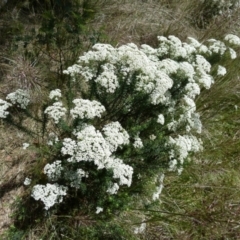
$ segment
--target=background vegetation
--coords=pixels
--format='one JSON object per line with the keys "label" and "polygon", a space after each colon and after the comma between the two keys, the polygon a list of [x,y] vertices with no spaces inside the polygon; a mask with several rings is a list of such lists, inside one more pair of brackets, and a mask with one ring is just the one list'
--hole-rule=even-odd
{"label": "background vegetation", "polygon": [[[87,211],[79,211],[76,205],[71,212],[62,211],[62,215],[45,216],[44,221],[30,215],[25,206],[31,206],[30,202],[24,202],[22,182],[34,161],[42,155],[31,156],[23,150],[20,142],[28,140],[28,136],[2,123],[0,131],[0,165],[1,229],[2,239],[141,239],[240,239],[240,223],[240,180],[239,176],[240,168],[239,95],[240,91],[239,74],[239,57],[234,62],[226,63],[228,74],[217,80],[213,87],[202,95],[197,102],[204,129],[202,136],[204,143],[204,152],[194,157],[179,177],[170,173],[166,176],[160,202],[141,209],[135,202],[143,202],[146,197],[143,193],[132,200],[127,209],[114,215],[110,213],[100,217],[92,216]],[[2,0],[0,11],[0,97],[4,96],[17,87],[30,89],[35,102],[33,107],[38,111],[39,102],[45,102],[47,89],[62,87],[68,83],[61,71],[75,62],[78,57],[96,42],[111,43],[114,47],[131,41],[138,45],[145,43],[156,47],[156,36],[174,35],[185,41],[188,36],[194,37],[201,41],[211,38],[222,39],[228,33],[240,34],[238,1],[228,1],[233,5],[217,6],[213,1],[184,0],[180,2],[172,0],[121,1],[113,0],[79,1],[75,0],[67,1],[38,1],[34,0],[24,1],[9,0],[5,4]],[[137,235],[132,231],[146,221],[146,231]],[[34,129],[37,128],[30,120],[24,123]],[[35,146],[39,145],[41,140],[36,137]],[[39,164],[39,170],[45,164],[44,159]],[[34,219],[34,225],[28,224]]]}

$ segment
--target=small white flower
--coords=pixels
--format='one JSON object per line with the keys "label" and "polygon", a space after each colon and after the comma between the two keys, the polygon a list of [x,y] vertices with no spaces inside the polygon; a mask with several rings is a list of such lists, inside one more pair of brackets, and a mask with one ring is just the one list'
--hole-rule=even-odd
{"label": "small white flower", "polygon": [[236,59],[237,55],[236,51],[231,48],[229,48],[229,51],[231,59]]}
{"label": "small white flower", "polygon": [[133,139],[135,140],[133,144],[134,148],[139,148],[140,150],[143,146],[143,144],[141,138],[139,138],[138,136]]}
{"label": "small white flower", "polygon": [[[169,145],[172,149],[169,153],[171,161],[170,160],[169,170],[172,171],[172,170],[175,171],[176,170],[175,167],[177,165],[177,161],[178,160],[180,164],[183,164],[184,160],[186,159],[190,152],[198,152],[202,150],[202,145],[201,140],[196,138],[195,136],[189,135],[182,135],[184,136],[178,135],[178,137],[174,138],[170,137],[168,143]],[[176,160],[175,158],[177,158],[178,159]]]}
{"label": "small white flower", "polygon": [[23,149],[25,150],[31,145],[29,143],[23,143]]}
{"label": "small white flower", "polygon": [[199,72],[203,74],[209,73],[211,69],[211,64],[201,55],[196,55],[196,63],[195,61],[194,65]]}
{"label": "small white flower", "polygon": [[195,99],[196,96],[200,94],[200,88],[198,84],[196,83],[190,83],[192,82],[188,83],[185,87],[186,93],[187,91],[187,96],[188,96],[193,99]]}
{"label": "small white flower", "polygon": [[100,214],[98,213],[103,212],[103,208],[101,207],[97,207],[96,210],[96,214]]}
{"label": "small white flower", "polygon": [[183,171],[183,167],[181,165],[177,170],[178,175],[181,175]]}
{"label": "small white flower", "polygon": [[189,132],[190,132],[191,128],[188,124],[186,127],[186,131]]}
{"label": "small white flower", "polygon": [[199,40],[194,39],[196,38],[188,37],[188,39],[190,43],[190,45],[196,48],[200,47],[202,44],[197,41]]}
{"label": "small white flower", "polygon": [[[128,187],[131,185],[132,181],[133,168],[130,166],[126,164],[124,164],[122,160],[117,158],[109,158],[107,162],[106,167],[108,169],[112,169],[113,171],[113,178],[118,179],[119,179],[119,185],[127,185]],[[112,188],[118,190],[118,184],[115,183]]]}
{"label": "small white flower", "polygon": [[149,137],[151,141],[152,139],[152,141],[156,139],[156,136],[153,134],[152,133]]}
{"label": "small white flower", "polygon": [[114,72],[115,70],[115,66],[111,64],[108,63],[102,66],[103,69],[103,72],[100,74],[99,75],[95,81],[96,82],[100,84],[100,85],[106,89],[106,92],[112,93],[116,92],[115,91],[119,86],[118,78],[117,77]]}
{"label": "small white flower", "polygon": [[238,36],[231,34],[229,34],[225,36],[224,40],[229,42],[231,44],[238,46],[240,46],[240,38]]}
{"label": "small white flower", "polygon": [[60,99],[62,95],[61,94],[61,90],[59,89],[54,89],[56,90],[52,90],[49,95],[50,100],[51,99],[56,99],[57,101],[59,97]]}
{"label": "small white flower", "polygon": [[170,161],[169,164],[169,169],[167,170],[172,171],[176,171],[177,167],[177,161],[178,160],[174,159]]}
{"label": "small white flower", "polygon": [[224,76],[227,72],[225,67],[219,65],[218,67],[217,74],[218,75],[220,76]]}
{"label": "small white flower", "polygon": [[1,99],[0,100],[0,118],[6,118],[9,113],[10,112],[6,111],[11,105],[12,107],[12,104],[7,102],[8,101],[5,101]]}
{"label": "small white flower", "polygon": [[161,123],[159,124],[163,125],[165,121],[163,114],[159,114],[161,115],[158,115],[157,123]]}
{"label": "small white flower", "polygon": [[31,179],[26,177],[23,184],[27,186],[30,185],[32,180]]}
{"label": "small white flower", "polygon": [[106,192],[108,192],[110,194],[117,194],[118,188],[119,190],[119,185],[116,183],[114,183],[111,187],[110,186]]}
{"label": "small white flower", "polygon": [[137,227],[134,229],[134,233],[136,234],[140,234],[144,232],[146,228],[146,223],[143,223],[139,226],[141,227]]}
{"label": "small white flower", "polygon": [[49,115],[53,120],[54,118],[54,122],[57,124],[62,117],[65,116],[66,112],[67,112],[66,108],[64,108],[62,103],[60,102],[56,102],[51,106],[47,107],[44,112],[44,113]]}

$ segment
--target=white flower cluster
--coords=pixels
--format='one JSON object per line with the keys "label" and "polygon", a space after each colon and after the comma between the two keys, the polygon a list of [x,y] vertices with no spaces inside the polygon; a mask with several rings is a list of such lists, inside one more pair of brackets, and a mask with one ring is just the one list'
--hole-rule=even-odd
{"label": "white flower cluster", "polygon": [[14,92],[7,95],[6,99],[11,101],[12,104],[16,104],[23,109],[27,109],[26,108],[28,105],[30,101],[30,96],[28,92],[25,90],[19,89]]}
{"label": "white flower cluster", "polygon": [[25,150],[31,145],[29,143],[23,143],[23,150]]}
{"label": "white flower cluster", "polygon": [[140,148],[139,149],[143,148],[143,143],[140,137],[139,136],[135,136],[133,145],[135,149],[136,148]]}
{"label": "white flower cluster", "polygon": [[112,195],[114,194],[118,194],[117,193],[119,189],[119,185],[117,183],[113,183],[107,190],[106,192],[107,192]]}
{"label": "white flower cluster", "polygon": [[[217,55],[222,56],[226,54],[226,53],[229,54],[231,59],[235,59],[237,56],[237,54],[235,50],[230,47],[226,46],[226,44],[220,41],[213,39],[209,39],[208,41],[210,53],[210,55]],[[233,38],[228,38],[224,40],[232,45],[238,46],[237,41],[238,37],[234,35],[232,35],[236,37],[233,41]]]}
{"label": "white flower cluster", "polygon": [[52,106],[48,106],[45,110],[44,113],[48,115],[49,115],[49,117],[53,119],[56,124],[60,122],[58,121],[63,117],[64,117],[67,111],[68,110],[64,107],[63,106],[62,102],[54,102]]}
{"label": "white flower cluster", "polygon": [[225,67],[219,65],[217,71],[217,75],[220,76],[224,76],[227,72]]}
{"label": "white flower cluster", "polygon": [[8,103],[8,102],[1,99],[0,100],[0,118],[6,118],[9,113],[10,112],[6,111],[11,105],[12,107],[12,104]]}
{"label": "white flower cluster", "polygon": [[[58,124],[60,119],[66,115],[67,109],[64,107],[62,102],[58,101],[59,102],[54,102],[52,106],[48,106],[45,110],[44,113],[48,115],[49,115],[49,117],[53,119],[56,124]],[[54,101],[59,99],[57,98],[61,98],[61,91],[58,89],[54,89],[56,90],[52,90],[49,95],[49,98],[54,100]],[[51,141],[50,144],[51,146]]]}
{"label": "white flower cluster", "polygon": [[115,73],[115,66],[109,63],[105,63],[107,64],[102,65],[102,70],[103,70],[101,74],[97,77],[95,81],[101,85],[101,86],[105,88],[107,92],[112,93],[114,93],[117,88],[119,87],[119,83],[117,79],[117,77]]}
{"label": "white flower cluster", "polygon": [[233,45],[238,46],[240,46],[240,38],[238,36],[231,34],[229,34],[225,36],[224,40],[228,42]]}
{"label": "white flower cluster", "polygon": [[26,186],[30,185],[32,181],[30,178],[26,177],[23,184]]}
{"label": "white flower cluster", "polygon": [[96,210],[96,214],[100,214],[98,213],[103,212],[103,208],[101,207],[97,207]]}
{"label": "white flower cluster", "polygon": [[128,144],[129,142],[129,136],[126,130],[122,128],[122,127],[119,122],[111,122],[103,127],[102,131],[103,131],[105,137],[104,137],[105,139],[108,144],[111,151],[112,152],[116,151],[119,146]]}
{"label": "white flower cluster", "polygon": [[[159,61],[158,66],[160,69],[168,75],[172,74],[177,73],[177,72],[179,68],[179,63],[169,58],[165,59],[161,60],[163,61]],[[191,70],[194,72],[194,69]],[[191,64],[190,66],[192,67]]]}
{"label": "white flower cluster", "polygon": [[[170,77],[174,74],[180,77],[188,78],[188,82],[184,88],[186,95],[194,100],[196,96],[200,94],[200,88],[203,87],[208,89],[214,81],[210,73],[211,67],[210,63],[200,54],[212,54],[211,48],[206,46],[200,43],[196,40],[192,38],[189,38],[189,44],[180,42],[181,40],[173,36],[169,36],[168,38],[164,37],[159,37],[160,44],[158,49],[155,51],[148,52],[148,57],[153,58],[152,54],[154,54],[154,57],[159,59],[163,58],[164,59],[158,62],[158,67]],[[168,94],[168,91],[165,91],[160,102],[167,105],[175,105],[172,99],[172,96]],[[176,82],[172,82],[172,87],[180,83]],[[171,90],[171,87],[167,88]]]}
{"label": "white flower cluster", "polygon": [[[113,48],[112,46],[105,44],[96,44],[92,49],[96,51],[89,51],[83,56],[79,58],[78,67],[71,67],[64,71],[65,74],[73,75],[78,74],[82,75],[85,79],[87,81],[93,80],[106,90],[109,93],[114,93],[119,88],[120,84],[117,78],[117,74],[122,75],[122,79],[129,84],[132,82],[131,78],[135,72],[139,72],[138,78],[139,80],[136,85],[136,91],[143,91],[150,94],[150,99],[153,104],[159,104],[164,97],[165,92],[172,87],[173,82],[171,78],[158,68],[158,63],[152,60],[141,50],[134,44],[124,45],[118,48]],[[108,62],[101,65],[101,72],[96,76],[99,70],[98,65],[104,62]],[[120,74],[115,66],[121,66]]]}
{"label": "white flower cluster", "polygon": [[84,119],[84,118],[88,119],[92,119],[95,117],[101,117],[101,114],[105,111],[105,107],[102,104],[95,100],[91,101],[87,99],[77,99],[73,100],[73,102],[75,105],[75,107],[70,111],[71,115],[73,118],[77,118]]}
{"label": "white flower cluster", "polygon": [[171,59],[175,60],[184,59],[190,59],[192,56],[192,54],[195,50],[195,48],[190,45],[186,44],[182,44],[181,40],[178,38],[174,36],[169,36],[168,38],[161,36],[157,38],[160,42],[160,45],[158,49],[157,50],[157,55],[162,58],[166,58],[168,55]]}
{"label": "white flower cluster", "polygon": [[49,95],[49,96],[50,99],[54,99],[59,100],[57,99],[62,97],[61,90],[59,89],[54,89],[56,90],[52,90]]}
{"label": "white flower cluster", "polygon": [[36,200],[40,200],[44,203],[45,207],[43,207],[47,210],[57,203],[61,203],[63,200],[63,195],[64,197],[67,193],[67,187],[59,185],[60,184],[51,184],[47,183],[46,185],[36,185],[33,187],[31,196]]}
{"label": "white flower cluster", "polygon": [[156,138],[157,137],[153,134],[152,133],[149,137],[150,140],[154,141]]}
{"label": "white flower cluster", "polygon": [[177,170],[177,164],[178,164],[182,165],[185,159],[188,157],[189,153],[193,152],[191,153],[197,152],[202,150],[202,143],[200,139],[198,139],[194,136],[190,135],[182,135],[184,136],[178,135],[179,136],[175,138],[169,137],[168,146],[170,146],[171,149],[169,153],[170,158],[169,169],[170,171],[174,171]]}
{"label": "white flower cluster", "polygon": [[213,15],[221,15],[225,12],[229,15],[227,16],[231,16],[231,13],[240,7],[240,1],[238,0],[208,0],[207,2],[203,1],[201,1],[205,4],[207,4],[207,11],[211,13],[211,10]]}
{"label": "white flower cluster", "polygon": [[[181,127],[185,126],[187,132],[193,130],[198,133],[201,133],[202,127],[200,116],[196,111],[195,100],[196,96],[200,94],[201,88],[209,89],[214,82],[214,80],[211,74],[211,65],[204,56],[219,55],[229,54],[232,59],[236,58],[236,52],[222,42],[211,38],[205,45],[192,38],[188,39],[189,43],[183,43],[177,38],[173,36],[169,36],[168,38],[164,37],[159,37],[160,44],[158,48],[154,51],[150,49],[150,50],[144,45],[143,50],[148,56],[150,59],[154,59],[158,63],[158,67],[170,77],[174,75],[175,79],[171,87],[182,86],[178,79],[187,79],[187,83],[183,88],[183,96],[176,102],[173,95],[169,94],[170,88],[162,97],[161,103],[168,106],[168,113],[165,117],[172,120],[167,122],[168,129],[176,132]],[[221,76],[226,75],[226,70],[223,66],[219,66],[218,69],[217,74]],[[228,36],[225,40],[231,40],[237,44],[238,37]],[[157,61],[156,59],[163,59]]]}
{"label": "white flower cluster", "polygon": [[[63,155],[67,155],[74,156],[76,152],[77,145],[76,141],[71,139],[72,138],[64,138],[63,143],[63,147],[61,148],[61,152]],[[74,162],[73,160],[75,159],[70,159],[70,162]]]}
{"label": "white flower cluster", "polygon": [[112,169],[113,173],[113,178],[118,179],[118,183],[119,184],[115,183],[114,190],[107,189],[109,193],[116,193],[119,187],[118,185],[125,185],[130,186],[132,181],[133,168],[128,165],[123,163],[122,159],[115,158],[112,155],[115,150],[120,146],[129,143],[129,138],[128,134],[121,126],[118,122],[114,122],[104,126],[102,132],[103,130],[104,135],[99,131],[95,129],[93,125],[85,125],[82,130],[73,132],[78,140],[67,138],[63,139],[63,146],[61,150],[62,154],[70,156],[67,160],[69,162],[78,162],[85,161],[94,162],[98,169]]}
{"label": "white flower cluster", "polygon": [[[182,43],[181,40],[174,36],[167,37],[158,37],[160,44],[156,50],[145,44],[139,48],[133,43],[122,46],[118,48],[114,48],[110,45],[106,44],[98,44],[94,45],[93,50],[88,52],[83,56],[79,58],[78,64],[68,68],[64,73],[74,76],[78,74],[83,76],[86,81],[94,81],[104,88],[105,88],[107,93],[113,93],[118,89],[121,84],[131,84],[133,75],[138,79],[134,88],[138,91],[148,93],[151,103],[155,105],[160,104],[168,104],[171,99],[168,95],[168,91],[176,84],[171,77],[172,74],[182,75],[188,79],[188,83],[185,87],[186,94],[193,99],[200,93],[200,88],[203,87],[209,89],[214,81],[210,73],[211,69],[211,65],[202,55],[208,55],[217,54],[222,55],[228,51],[233,59],[236,57],[236,53],[233,49],[226,46],[223,42],[212,39],[207,42],[207,45],[203,45],[193,38],[189,38],[189,43]],[[226,37],[226,40],[234,38]],[[234,41],[237,42],[237,36]],[[119,79],[117,76],[121,76]]]}
{"label": "white flower cluster", "polygon": [[66,160],[69,162],[93,161],[98,168],[99,169],[103,169],[105,166],[106,159],[110,157],[111,153],[107,143],[102,135],[100,131],[96,130],[94,126],[90,125],[86,125],[82,130],[75,133],[76,137],[77,137],[77,141],[68,138],[63,140],[63,146],[61,150],[62,154],[65,155],[69,155],[72,156]]}
{"label": "white flower cluster", "polygon": [[222,42],[218,40],[213,39],[209,39],[208,42],[210,43],[209,50],[213,53],[223,55],[227,49],[226,45]]}
{"label": "white flower cluster", "polygon": [[135,228],[134,231],[135,234],[141,234],[145,232],[146,228],[146,224],[144,221],[143,224],[142,222],[140,226]]}
{"label": "white flower cluster", "polygon": [[119,185],[127,185],[128,187],[131,185],[132,181],[133,168],[130,166],[126,164],[125,165],[121,159],[112,157],[113,158],[109,158],[106,164],[106,168],[108,169],[112,169],[113,171],[113,178],[115,179],[119,179]]}
{"label": "white flower cluster", "polygon": [[163,114],[159,114],[158,116],[157,123],[161,123],[159,124],[163,125],[165,121]]}
{"label": "white flower cluster", "polygon": [[211,54],[211,53],[206,45],[203,44],[198,42],[197,40],[191,37],[188,37],[189,45],[190,45],[196,49],[200,54]]}
{"label": "white flower cluster", "polygon": [[54,181],[58,180],[61,175],[63,169],[61,160],[57,160],[51,164],[49,164],[45,165],[44,169],[44,173],[47,175],[49,180]]}
{"label": "white flower cluster", "polygon": [[202,125],[201,123],[200,116],[197,112],[196,114],[196,106],[194,100],[186,95],[184,95],[182,99],[182,103],[179,107],[178,105],[179,108],[182,112],[179,116],[177,120],[173,120],[167,124],[168,129],[174,132],[176,132],[180,126],[185,126],[186,131],[189,132],[192,130],[193,130],[198,133],[201,133],[202,129]]}
{"label": "white flower cluster", "polygon": [[191,82],[189,82],[185,87],[186,95],[191,98],[193,99],[197,98],[195,97],[200,94],[200,87],[197,83]]}

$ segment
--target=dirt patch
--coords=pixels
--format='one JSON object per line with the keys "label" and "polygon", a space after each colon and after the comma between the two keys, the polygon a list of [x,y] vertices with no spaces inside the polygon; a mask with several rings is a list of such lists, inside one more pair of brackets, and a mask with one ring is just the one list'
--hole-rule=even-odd
{"label": "dirt patch", "polygon": [[4,195],[1,199],[0,206],[0,235],[4,233],[10,226],[12,223],[12,219],[11,217],[13,213],[13,210],[12,205],[21,194],[23,190],[23,186],[19,187],[17,187],[17,188],[7,192]]}
{"label": "dirt patch", "polygon": [[12,205],[18,197],[20,197],[23,191],[24,187],[23,182],[25,178],[25,169],[29,164],[31,160],[30,156],[29,151],[22,148],[22,144],[27,140],[27,137],[23,134],[14,129],[2,125],[2,127],[0,130],[0,236],[11,224],[11,216],[13,212]]}

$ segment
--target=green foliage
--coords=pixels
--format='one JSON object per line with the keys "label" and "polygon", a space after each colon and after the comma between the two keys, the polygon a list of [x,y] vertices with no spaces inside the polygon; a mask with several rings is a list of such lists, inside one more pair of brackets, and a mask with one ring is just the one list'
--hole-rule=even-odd
{"label": "green foliage", "polygon": [[[91,46],[90,34],[92,30],[86,27],[86,25],[92,18],[94,14],[94,5],[89,1],[80,1],[76,0],[68,1],[61,0],[56,2],[48,1],[35,1],[26,2],[18,2],[16,9],[16,18],[12,21],[7,22],[3,27],[0,27],[1,37],[1,41],[9,41],[10,46],[9,51],[11,55],[14,53],[19,52],[25,59],[33,62],[37,61],[37,65],[41,70],[41,91],[46,87],[52,89],[58,87],[63,88],[67,81],[61,72],[76,60],[81,53],[83,48]],[[26,81],[33,79],[34,82],[36,76],[33,76]],[[28,77],[28,75],[24,70],[24,74]],[[22,71],[20,68],[18,72]]]}
{"label": "green foliage", "polygon": [[25,235],[25,231],[21,230],[19,230],[15,227],[14,226],[10,226],[10,227],[7,233],[6,234],[7,239],[16,240],[20,240],[25,239],[23,238],[27,235]]}

